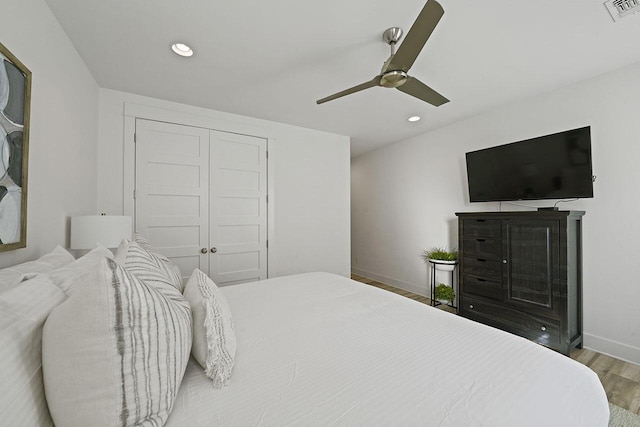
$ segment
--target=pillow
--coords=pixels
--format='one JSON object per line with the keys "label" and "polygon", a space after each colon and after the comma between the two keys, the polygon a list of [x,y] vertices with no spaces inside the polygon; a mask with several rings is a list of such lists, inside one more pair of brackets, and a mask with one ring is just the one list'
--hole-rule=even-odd
{"label": "pillow", "polygon": [[0,295],[0,358],[2,365],[0,372],[0,424],[10,426],[51,426],[52,422],[47,405],[43,384],[41,350],[43,326],[49,314],[54,308],[65,300],[65,294],[45,274],[40,274],[21,283]]}
{"label": "pillow", "polygon": [[45,273],[74,261],[74,257],[70,253],[60,246],[58,246],[51,252],[44,255],[37,260],[23,263],[0,270],[0,293],[14,286],[27,278],[31,277],[37,273]]}
{"label": "pillow", "polygon": [[188,361],[191,344],[191,317],[189,305],[186,301],[170,300],[152,286],[144,282],[110,259],[105,258],[99,265],[94,280],[79,288],[62,304],[53,311],[45,324],[43,338],[43,371],[46,396],[53,421],[60,426],[129,426],[138,425],[161,426],[167,421]]}
{"label": "pillow", "polygon": [[158,252],[156,248],[152,246],[150,242],[141,234],[136,232],[135,234],[134,232],[134,241],[147,251],[167,260],[169,260],[166,256]]}
{"label": "pillow", "polygon": [[124,267],[139,278],[156,287],[170,297],[172,297],[177,293],[181,299],[181,295],[183,288],[183,284],[180,273],[176,266],[166,257],[148,251],[144,249],[136,242],[123,241],[116,252],[115,261]]}
{"label": "pillow", "polygon": [[237,344],[231,312],[224,296],[221,291],[207,275],[197,268],[186,283],[184,295],[191,306],[193,321],[193,338],[192,353],[194,357],[205,370],[205,374],[212,379],[215,388],[221,388],[228,383],[232,372]]}
{"label": "pillow", "polygon": [[111,258],[114,256],[110,250],[102,246],[98,246],[88,253],[69,264],[65,266],[52,271],[49,273],[53,280],[67,295],[71,295],[78,287],[82,286],[94,278],[95,272],[99,265],[105,257]]}
{"label": "pillow", "polygon": [[176,280],[179,281],[180,285],[179,289],[182,291],[184,287],[183,282],[182,275],[178,267],[165,255],[159,252],[156,248],[151,245],[149,241],[140,234],[135,232],[134,237],[134,241],[144,249],[152,255],[154,255],[168,264],[172,274],[176,276]]}

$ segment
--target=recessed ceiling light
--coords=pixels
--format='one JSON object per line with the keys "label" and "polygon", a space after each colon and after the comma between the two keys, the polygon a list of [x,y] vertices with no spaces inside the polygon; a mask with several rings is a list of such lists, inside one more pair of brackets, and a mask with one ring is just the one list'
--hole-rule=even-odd
{"label": "recessed ceiling light", "polygon": [[407,119],[410,122],[416,122],[420,120],[422,118],[418,116],[412,116]]}
{"label": "recessed ceiling light", "polygon": [[189,57],[193,55],[194,51],[187,45],[183,43],[179,42],[174,42],[176,43],[172,43],[171,48],[173,52],[181,56],[185,57]]}

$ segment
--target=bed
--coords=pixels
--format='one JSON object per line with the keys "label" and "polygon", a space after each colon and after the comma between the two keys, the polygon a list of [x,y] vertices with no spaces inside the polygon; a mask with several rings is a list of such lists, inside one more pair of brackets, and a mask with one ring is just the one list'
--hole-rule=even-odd
{"label": "bed", "polygon": [[596,374],[588,368],[562,355],[521,338],[431,307],[389,292],[328,273],[309,273],[222,288],[234,317],[238,346],[233,376],[228,386],[221,390],[213,389],[198,363],[190,361],[167,426],[403,426],[608,426],[609,412],[606,395]]}
{"label": "bed", "polygon": [[[185,285],[165,257],[150,267],[140,260],[155,261],[152,251],[127,241],[128,249],[113,256],[107,249],[97,248],[76,261],[60,247],[36,262],[0,272],[0,354],[0,424],[39,426],[68,426],[103,425],[196,426],[541,426],[608,426],[609,412],[606,395],[594,371],[560,354],[515,336],[368,285],[328,273],[306,273],[217,289],[234,319],[235,360],[225,386],[219,389],[195,358],[199,319],[189,295],[193,277],[208,277],[197,270]],[[146,312],[154,324],[142,322],[133,336],[135,355],[120,335],[113,335],[112,320],[117,320],[118,330],[143,318]],[[129,306],[113,304],[109,292],[128,298]],[[176,337],[158,332],[157,325],[172,327]],[[161,319],[150,303],[159,303],[166,317]],[[162,281],[173,275],[175,287]],[[126,280],[138,283],[139,287],[125,287]]]}

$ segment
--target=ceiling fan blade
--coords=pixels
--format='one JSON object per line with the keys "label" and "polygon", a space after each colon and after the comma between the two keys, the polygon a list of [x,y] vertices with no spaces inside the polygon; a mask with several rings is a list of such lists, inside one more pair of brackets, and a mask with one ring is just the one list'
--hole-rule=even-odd
{"label": "ceiling fan blade", "polygon": [[393,57],[387,69],[391,71],[400,70],[407,72],[411,67],[440,20],[444,13],[442,6],[436,0],[428,0]]}
{"label": "ceiling fan blade", "polygon": [[341,97],[379,85],[380,80],[381,76],[376,76],[371,80],[367,82],[358,85],[342,91],[321,99],[316,101],[318,105]]}
{"label": "ceiling fan blade", "polygon": [[410,76],[402,86],[397,87],[397,89],[403,92],[429,103],[437,107],[445,103],[449,102],[449,100],[417,79]]}

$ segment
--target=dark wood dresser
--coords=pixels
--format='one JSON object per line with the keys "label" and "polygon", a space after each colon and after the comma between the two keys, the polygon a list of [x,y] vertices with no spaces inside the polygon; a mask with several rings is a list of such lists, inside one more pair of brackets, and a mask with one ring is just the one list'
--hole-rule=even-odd
{"label": "dark wood dresser", "polygon": [[568,355],[572,347],[582,348],[582,247],[581,230],[583,211],[529,211],[515,212],[457,213],[459,225],[459,315],[524,337]]}

